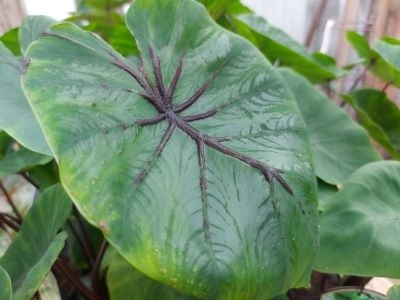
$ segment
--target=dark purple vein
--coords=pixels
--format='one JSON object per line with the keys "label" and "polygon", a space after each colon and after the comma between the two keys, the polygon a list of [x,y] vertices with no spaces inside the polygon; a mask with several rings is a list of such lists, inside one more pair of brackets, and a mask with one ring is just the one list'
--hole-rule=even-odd
{"label": "dark purple vein", "polygon": [[183,58],[181,58],[179,62],[179,64],[172,79],[168,89],[166,93],[166,97],[172,102],[172,99],[173,93],[179,80],[182,71],[183,65]]}
{"label": "dark purple vein", "polygon": [[166,99],[165,90],[165,88],[163,82],[161,68],[160,59],[154,55],[154,51],[152,47],[149,45],[148,47],[151,61],[152,63],[154,73],[156,80],[156,85],[161,96],[166,104],[169,104],[166,102],[170,99]]}
{"label": "dark purple vein", "polygon": [[200,185],[202,201],[202,214],[203,220],[204,236],[205,240],[209,240],[210,238],[210,225],[208,215],[208,207],[209,205],[208,200],[207,185],[206,174],[205,176],[206,170],[205,152],[204,141],[202,140],[198,140],[197,143],[198,154],[198,158],[200,170]]}
{"label": "dark purple vein", "polygon": [[212,77],[205,81],[201,87],[187,100],[181,104],[174,108],[174,112],[178,113],[183,111],[187,109],[195,103],[203,94],[208,87],[210,83],[214,80],[215,76],[215,73]]}
{"label": "dark purple vein", "polygon": [[170,138],[176,126],[172,123],[169,123],[169,125],[160,142],[153,153],[152,158],[151,158],[147,161],[146,165],[136,178],[135,181],[135,185],[137,186],[141,184],[142,183],[154,161],[154,159],[159,157],[161,154],[166,145]]}

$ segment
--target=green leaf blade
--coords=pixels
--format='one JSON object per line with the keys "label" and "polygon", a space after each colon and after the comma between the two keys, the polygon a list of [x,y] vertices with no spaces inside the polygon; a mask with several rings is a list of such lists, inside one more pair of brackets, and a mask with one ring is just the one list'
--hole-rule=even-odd
{"label": "green leaf blade", "polygon": [[[137,0],[127,14],[127,25],[133,31],[144,61],[142,72],[146,72],[150,82],[155,83],[149,46],[160,60],[163,82],[168,87],[182,59],[182,71],[172,97],[172,105],[176,108],[192,95],[214,74],[214,78],[197,102],[181,113],[175,113],[175,128],[170,137],[163,142],[172,121],[163,121],[150,126],[140,126],[138,122],[161,114],[139,94],[144,91],[131,75],[140,69],[124,59],[97,37],[69,24],[56,25],[27,51],[31,62],[23,81],[23,86],[60,166],[61,180],[81,212],[94,225],[102,229],[110,243],[135,267],[148,276],[196,297],[219,299],[262,299],[284,293],[290,286],[307,286],[317,242],[315,183],[306,131],[296,104],[279,76],[261,54],[245,40],[223,30],[214,23],[201,5],[189,0],[171,1]],[[273,190],[259,170],[243,162],[245,156],[260,164],[267,164],[286,170],[282,177],[294,189],[294,197],[275,179]],[[181,120],[220,106],[220,111],[209,118],[192,122]],[[195,140],[200,134],[209,137],[204,152],[205,167],[201,165],[199,146]],[[210,146],[210,138],[229,136],[229,140],[218,143],[219,150]],[[238,159],[223,153],[221,149],[233,151]],[[41,89],[43,82],[47,83],[47,89]],[[193,34],[196,27],[201,36]]]}
{"label": "green leaf blade", "polygon": [[12,281],[13,291],[13,299],[30,299],[35,293],[42,283],[54,262],[64,246],[64,242],[67,236],[65,232],[57,233],[70,214],[72,203],[59,184],[49,188],[36,200],[25,219],[17,235],[3,256],[0,260],[0,264],[8,273]]}
{"label": "green leaf blade", "polygon": [[5,271],[3,267],[0,266],[0,298],[6,300],[11,300],[12,294],[12,287],[10,278],[6,271]]}
{"label": "green leaf blade", "polygon": [[0,42],[0,73],[5,75],[0,76],[0,104],[2,108],[0,111],[0,128],[7,132],[11,136],[24,146],[37,152],[50,155],[51,153],[44,138],[43,134],[22,91],[20,84],[20,77],[23,71],[23,63],[18,59]]}
{"label": "green leaf blade", "polygon": [[31,168],[35,166],[39,166],[44,165],[51,161],[53,159],[52,157],[35,152],[29,150],[25,148],[21,148],[21,149],[12,153],[7,155],[4,159],[0,160],[0,179],[22,171],[26,171]]}
{"label": "green leaf blade", "polygon": [[27,16],[19,29],[19,38],[21,50],[22,53],[25,53],[29,45],[33,42],[38,39],[40,35],[44,32],[52,25],[56,23],[55,19],[45,16]]}
{"label": "green leaf blade", "polygon": [[346,74],[346,72],[336,67],[334,59],[320,53],[311,54],[308,50],[285,33],[279,29],[267,23],[264,19],[253,14],[243,14],[235,17],[242,24],[246,26],[256,33],[257,38],[260,47],[267,58],[272,62],[276,62],[280,65],[289,67],[305,77],[313,83],[320,83],[335,79]]}
{"label": "green leaf blade", "polygon": [[400,110],[395,103],[388,99],[385,93],[379,90],[367,89],[361,89],[353,92],[346,96],[346,98],[351,105],[355,108],[360,118],[360,123],[368,130],[369,134],[395,158],[400,158]]}
{"label": "green leaf blade", "polygon": [[287,83],[299,106],[309,132],[317,176],[328,183],[337,185],[343,183],[347,177],[364,164],[380,159],[372,146],[367,133],[340,108],[327,97],[316,89],[302,77],[287,69],[280,69],[280,73]]}
{"label": "green leaf blade", "polygon": [[157,300],[161,299],[166,300],[189,300],[194,298],[180,294],[179,292],[168,286],[162,284],[146,276],[138,271],[125,260],[121,257],[118,254],[111,262],[107,275],[107,281],[111,299],[116,300]]}
{"label": "green leaf blade", "polygon": [[314,268],[322,272],[348,274],[364,276],[378,276],[396,278],[400,278],[400,268],[398,264],[394,264],[400,253],[400,244],[398,238],[400,231],[399,226],[392,226],[397,222],[400,212],[399,189],[400,177],[400,163],[393,161],[382,161],[368,164],[362,167],[351,176],[340,191],[329,201],[321,215],[321,232],[320,247]]}

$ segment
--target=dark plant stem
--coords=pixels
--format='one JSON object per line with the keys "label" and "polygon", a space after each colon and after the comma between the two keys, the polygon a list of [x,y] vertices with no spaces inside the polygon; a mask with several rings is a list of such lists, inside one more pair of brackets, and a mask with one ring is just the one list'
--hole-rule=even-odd
{"label": "dark plant stem", "polygon": [[17,232],[19,230],[19,226],[7,218],[5,215],[1,214],[0,215],[0,221],[3,225],[4,224],[12,229]]}
{"label": "dark plant stem", "polygon": [[30,177],[27,173],[23,172],[18,173],[28,182],[37,189],[39,190],[40,188],[39,184],[38,184],[31,178]]}
{"label": "dark plant stem", "polygon": [[2,182],[0,180],[0,188],[6,199],[8,203],[11,207],[16,216],[19,220],[20,221],[22,221],[22,216],[18,210],[11,197],[5,188]]}
{"label": "dark plant stem", "polygon": [[[370,64],[364,68],[364,69],[357,78],[356,78],[347,92],[348,93],[349,93],[354,90],[362,79],[364,78],[371,66],[371,64]],[[340,107],[344,107],[346,104],[346,102],[345,101],[341,101],[339,104]]]}
{"label": "dark plant stem", "polygon": [[81,248],[82,249],[86,259],[91,267],[93,267],[94,263],[94,262],[91,256],[87,247],[87,243],[85,243],[79,234],[70,220],[67,220],[68,227],[70,228],[72,232],[79,244]]}
{"label": "dark plant stem", "polygon": [[342,285],[345,286],[356,286],[362,289],[365,287],[372,278],[372,277],[351,276],[350,276],[348,276],[344,278]]}
{"label": "dark plant stem", "polygon": [[95,253],[90,242],[89,234],[87,232],[84,224],[79,212],[76,208],[77,207],[73,206],[72,210],[75,217],[77,221],[78,226],[80,230],[82,237],[81,242],[82,240],[82,245],[87,253],[87,254],[89,258],[89,262],[92,266],[95,260]]}
{"label": "dark plant stem", "polygon": [[54,267],[60,271],[74,286],[86,299],[91,300],[96,300],[98,299],[94,293],[85,285],[84,285],[80,279],[73,271],[62,259],[58,258],[57,258],[53,267],[54,269]]}
{"label": "dark plant stem", "polygon": [[364,69],[359,76],[358,76],[349,89],[348,93],[349,92],[350,92],[357,87],[358,83],[364,78],[370,67],[370,65],[368,65],[368,66],[364,68]]}
{"label": "dark plant stem", "polygon": [[386,92],[387,88],[393,83],[390,81],[388,82],[383,86],[382,91],[382,92]]}
{"label": "dark plant stem", "polygon": [[5,216],[6,217],[20,226],[22,222],[16,217],[10,214],[6,213],[0,213],[1,214]]}
{"label": "dark plant stem", "polygon": [[0,220],[0,227],[11,239],[11,236],[7,229],[7,226],[3,223],[1,219]]}
{"label": "dark plant stem", "polygon": [[100,273],[100,269],[101,263],[109,244],[106,240],[104,240],[101,245],[96,258],[94,266],[92,269],[91,275],[91,279],[92,287],[95,293],[102,299],[107,299],[107,292],[104,287],[106,286],[102,283],[102,276]]}

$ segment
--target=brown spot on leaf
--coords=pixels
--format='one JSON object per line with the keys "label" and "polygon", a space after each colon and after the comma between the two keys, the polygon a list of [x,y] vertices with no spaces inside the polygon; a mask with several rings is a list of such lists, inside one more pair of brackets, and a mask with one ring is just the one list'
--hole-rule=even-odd
{"label": "brown spot on leaf", "polygon": [[98,225],[100,229],[106,237],[109,233],[109,228],[106,222],[105,221],[102,221],[98,222]]}

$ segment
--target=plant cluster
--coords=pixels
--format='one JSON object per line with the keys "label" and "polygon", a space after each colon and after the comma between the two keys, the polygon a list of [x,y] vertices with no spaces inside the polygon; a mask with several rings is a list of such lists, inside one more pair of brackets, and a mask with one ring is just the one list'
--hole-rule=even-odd
{"label": "plant cluster", "polygon": [[[0,299],[227,299],[319,299],[328,288],[335,288],[340,294],[327,293],[321,299],[385,299],[379,295],[350,291],[342,286],[352,285],[361,290],[372,276],[400,278],[400,136],[400,110],[384,91],[357,87],[368,71],[390,85],[400,88],[400,40],[384,37],[373,45],[356,32],[349,32],[347,37],[361,59],[351,66],[339,69],[333,58],[321,53],[312,53],[236,0],[135,0],[125,15],[123,8],[130,0],[78,0],[76,13],[62,23],[45,16],[28,16],[20,27],[5,33],[0,39],[0,187],[8,206],[0,211]],[[328,86],[331,94],[336,80],[349,75],[355,67],[364,70],[338,104],[318,88]],[[399,300],[399,286],[389,290],[388,299]],[[352,108],[358,114],[355,121],[343,107]],[[32,204],[25,200],[34,192]]]}

